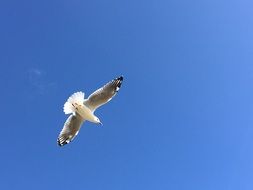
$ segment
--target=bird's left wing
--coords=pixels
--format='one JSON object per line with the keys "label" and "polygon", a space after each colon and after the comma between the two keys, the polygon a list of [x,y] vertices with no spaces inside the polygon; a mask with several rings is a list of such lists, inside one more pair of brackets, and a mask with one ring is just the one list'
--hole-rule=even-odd
{"label": "bird's left wing", "polygon": [[94,111],[99,107],[111,100],[116,94],[120,88],[123,80],[123,76],[116,78],[94,92],[92,93],[84,103],[85,105],[89,107],[91,111]]}
{"label": "bird's left wing", "polygon": [[84,121],[81,117],[80,115],[76,114],[71,114],[66,121],[63,128],[60,133],[58,137],[57,142],[59,146],[62,146],[71,142],[77,135],[79,131],[81,126]]}

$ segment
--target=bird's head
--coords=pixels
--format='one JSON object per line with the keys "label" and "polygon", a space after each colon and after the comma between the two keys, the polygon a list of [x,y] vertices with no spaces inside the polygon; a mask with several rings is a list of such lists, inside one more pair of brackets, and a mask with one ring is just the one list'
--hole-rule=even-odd
{"label": "bird's head", "polygon": [[101,125],[102,125],[102,124],[97,116],[96,118],[95,116],[95,122]]}

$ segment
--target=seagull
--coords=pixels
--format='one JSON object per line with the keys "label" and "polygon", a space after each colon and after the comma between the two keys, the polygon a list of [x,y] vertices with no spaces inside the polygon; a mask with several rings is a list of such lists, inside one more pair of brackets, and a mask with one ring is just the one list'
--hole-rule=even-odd
{"label": "seagull", "polygon": [[67,101],[64,105],[63,110],[65,114],[71,114],[66,121],[58,137],[57,142],[59,146],[63,146],[71,142],[77,135],[82,125],[86,120],[94,123],[102,125],[98,117],[94,115],[95,110],[108,102],[116,95],[120,88],[123,80],[123,76],[114,79],[109,82],[102,87],[98,89],[94,92],[86,99],[84,99],[85,95],[83,92],[77,92],[70,96]]}

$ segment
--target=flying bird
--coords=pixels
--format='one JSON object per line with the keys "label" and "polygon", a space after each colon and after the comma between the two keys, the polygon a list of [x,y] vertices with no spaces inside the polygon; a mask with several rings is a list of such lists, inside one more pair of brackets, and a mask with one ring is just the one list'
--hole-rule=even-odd
{"label": "flying bird", "polygon": [[82,92],[77,92],[70,96],[67,101],[64,105],[63,110],[65,114],[71,114],[66,121],[58,137],[57,142],[59,146],[63,146],[71,142],[77,135],[82,125],[86,120],[98,124],[102,124],[98,117],[94,115],[96,109],[110,101],[116,94],[119,90],[121,86],[123,79],[122,75],[109,82],[94,92],[85,100],[85,94]]}

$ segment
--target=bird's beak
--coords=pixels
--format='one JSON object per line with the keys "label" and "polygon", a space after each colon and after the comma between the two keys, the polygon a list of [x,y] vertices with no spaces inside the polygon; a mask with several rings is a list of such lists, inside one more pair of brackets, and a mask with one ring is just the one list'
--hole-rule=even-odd
{"label": "bird's beak", "polygon": [[103,124],[100,122],[99,123],[102,127]]}

